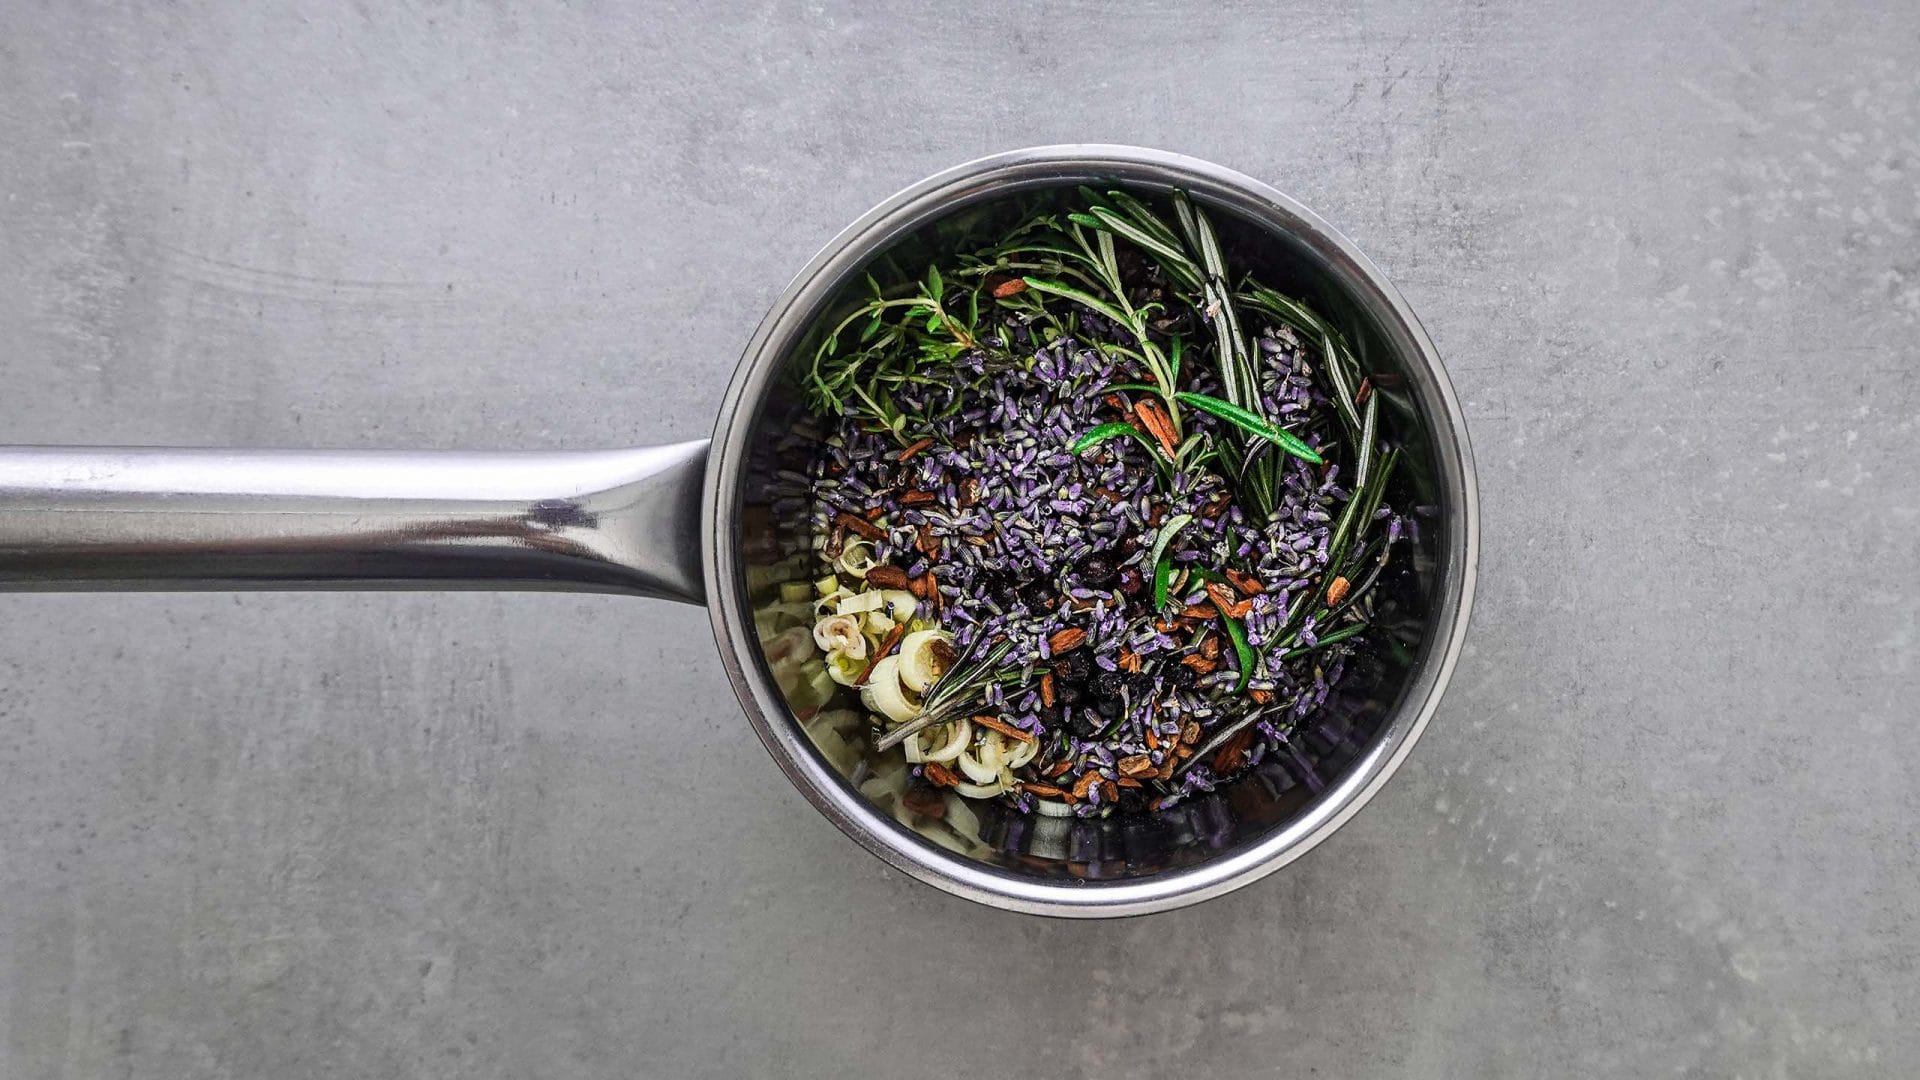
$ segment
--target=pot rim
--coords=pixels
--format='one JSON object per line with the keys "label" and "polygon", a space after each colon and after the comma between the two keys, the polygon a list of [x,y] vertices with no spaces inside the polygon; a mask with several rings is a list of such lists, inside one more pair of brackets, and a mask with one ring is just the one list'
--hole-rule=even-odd
{"label": "pot rim", "polygon": [[[1465,640],[1476,583],[1479,542],[1479,512],[1473,463],[1463,414],[1435,347],[1396,288],[1354,244],[1311,211],[1270,185],[1208,161],[1160,150],[1121,145],[1067,144],[1019,149],[967,162],[912,185],[876,206],[835,237],[797,275],[757,328],[729,387],[716,422],[705,484],[701,539],[713,629],[727,676],[757,733],[776,763],[812,805],[871,853],[922,882],[991,907],[1040,915],[1088,918],[1127,916],[1174,909],[1229,892],[1274,872],[1322,842],[1370,801],[1403,762],[1436,711]],[[1441,583],[1429,619],[1431,634],[1402,697],[1367,749],[1300,814],[1262,839],[1205,862],[1135,878],[1096,882],[1053,881],[1024,877],[956,855],[924,840],[874,807],[820,757],[781,699],[758,654],[737,541],[737,516],[749,442],[781,361],[806,331],[815,311],[875,254],[898,239],[962,206],[1019,190],[1103,180],[1159,189],[1183,188],[1204,205],[1218,206],[1267,230],[1288,234],[1325,263],[1327,272],[1370,313],[1404,361],[1435,440],[1443,500]]]}

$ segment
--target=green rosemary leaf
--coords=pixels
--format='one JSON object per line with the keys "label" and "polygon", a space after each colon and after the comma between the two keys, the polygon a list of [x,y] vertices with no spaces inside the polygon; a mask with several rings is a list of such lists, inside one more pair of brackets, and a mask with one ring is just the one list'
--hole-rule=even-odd
{"label": "green rosemary leaf", "polygon": [[1251,676],[1255,662],[1255,656],[1248,642],[1243,625],[1239,620],[1222,613],[1220,617],[1235,651],[1239,667],[1239,678],[1234,689],[1236,693],[1244,690]]}
{"label": "green rosemary leaf", "polygon": [[1137,199],[1125,191],[1114,189],[1106,193],[1108,200],[1133,220],[1139,227],[1165,246],[1178,249],[1180,243],[1173,230],[1156,214]]}
{"label": "green rosemary leaf", "polygon": [[1386,486],[1394,468],[1400,457],[1400,449],[1394,446],[1384,457],[1376,475],[1369,478],[1369,494],[1362,527],[1372,522],[1384,498]]}
{"label": "green rosemary leaf", "polygon": [[1230,402],[1205,394],[1184,391],[1175,394],[1176,400],[1227,421],[1250,434],[1266,439],[1287,452],[1313,464],[1323,464],[1324,458],[1303,440],[1260,416]]}
{"label": "green rosemary leaf", "polygon": [[1156,610],[1166,606],[1171,561],[1163,560],[1163,556],[1172,539],[1194,519],[1191,514],[1180,514],[1172,517],[1162,524],[1153,543],[1148,562],[1155,564],[1154,600]]}
{"label": "green rosemary leaf", "polygon": [[1079,224],[1097,229],[1104,226],[1098,217],[1086,213],[1074,212],[1067,215],[1069,220]]}
{"label": "green rosemary leaf", "polygon": [[1124,306],[1125,300],[1113,239],[1113,234],[1105,229],[1097,230],[1096,243],[1100,261],[1109,289]]}
{"label": "green rosemary leaf", "polygon": [[[1134,196],[1125,190],[1115,188],[1105,191],[1105,198],[1144,225],[1158,222],[1158,217]],[[1172,236],[1162,222],[1158,228],[1167,235]],[[1098,201],[1096,196],[1089,201]]]}
{"label": "green rosemary leaf", "polygon": [[1151,366],[1151,362],[1138,351],[1116,343],[1106,342],[1095,342],[1096,347],[1102,352],[1110,356],[1126,357]]}
{"label": "green rosemary leaf", "polygon": [[1071,452],[1077,455],[1105,441],[1122,436],[1132,436],[1148,448],[1149,452],[1158,455],[1159,451],[1155,443],[1130,424],[1119,422],[1113,422],[1096,426],[1081,436],[1072,444]]}
{"label": "green rosemary leaf", "polygon": [[1030,289],[1072,300],[1096,312],[1122,326],[1131,326],[1131,321],[1126,315],[1109,303],[1083,291],[1056,281],[1029,277],[1023,279]]}
{"label": "green rosemary leaf", "polygon": [[1094,225],[1121,236],[1159,259],[1162,267],[1185,288],[1191,291],[1199,286],[1198,270],[1184,252],[1163,242],[1108,208],[1095,205],[1093,209]]}
{"label": "green rosemary leaf", "polygon": [[1398,459],[1399,451],[1397,447],[1386,453],[1379,468],[1360,485],[1354,489],[1330,536],[1328,546],[1328,565],[1335,568],[1342,565],[1353,537],[1364,534],[1379,506],[1388,480]]}
{"label": "green rosemary leaf", "polygon": [[1362,426],[1353,401],[1357,389],[1350,381],[1346,367],[1335,355],[1335,345],[1331,336],[1322,335],[1322,365],[1326,370],[1333,386],[1337,412],[1348,426],[1350,433],[1357,435]]}
{"label": "green rosemary leaf", "polygon": [[1366,407],[1357,449],[1353,485],[1361,485],[1367,482],[1377,439],[1378,400],[1377,396],[1369,396]]}
{"label": "green rosemary leaf", "polygon": [[1154,562],[1153,591],[1155,610],[1164,609],[1167,605],[1171,576],[1171,564],[1169,556],[1162,556]]}

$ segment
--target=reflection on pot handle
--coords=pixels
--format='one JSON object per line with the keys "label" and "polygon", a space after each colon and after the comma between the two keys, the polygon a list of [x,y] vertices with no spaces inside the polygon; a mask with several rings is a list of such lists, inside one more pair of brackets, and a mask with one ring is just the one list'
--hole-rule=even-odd
{"label": "reflection on pot handle", "polygon": [[704,602],[700,538],[701,500],[708,443],[704,440],[662,446],[600,451],[430,452],[0,447],[0,591],[235,589],[513,589],[610,592]]}

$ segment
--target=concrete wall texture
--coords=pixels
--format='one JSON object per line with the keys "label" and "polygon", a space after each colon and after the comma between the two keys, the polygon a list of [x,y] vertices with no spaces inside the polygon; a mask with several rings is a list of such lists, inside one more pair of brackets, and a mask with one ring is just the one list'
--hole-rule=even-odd
{"label": "concrete wall texture", "polygon": [[1049,141],[1134,141],[1209,157],[1276,183],[1343,228],[1396,279],[1446,355],[1473,427],[1487,527],[1476,625],[1451,694],[1401,776],[1338,836],[1268,882],[1178,914],[1107,924],[1061,924],[978,909],[890,873],[807,808],[760,751],[716,669],[702,612],[648,601],[528,595],[23,596],[0,598],[0,1077],[856,1077],[945,1072],[986,1077],[1896,1076],[1918,1072],[1920,752],[1920,5],[1893,3],[976,4],[111,4],[10,0],[0,18],[0,441],[406,447],[584,447],[701,436],[751,324],[812,250],[872,202],[935,169],[994,150]]}

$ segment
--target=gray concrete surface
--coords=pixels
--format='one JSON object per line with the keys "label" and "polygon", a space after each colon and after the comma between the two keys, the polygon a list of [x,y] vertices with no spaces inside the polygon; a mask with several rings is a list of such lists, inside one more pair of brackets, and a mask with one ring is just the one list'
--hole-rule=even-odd
{"label": "gray concrete surface", "polygon": [[870,203],[939,166],[1021,143],[1114,139],[1184,149],[1273,180],[1340,224],[1397,279],[1449,359],[1476,437],[1487,526],[1480,608],[1455,688],[1404,773],[1345,831],[1277,878],[1188,912],[1114,924],[1057,924],[983,911],[891,874],[805,807],[752,740],[710,658],[703,614],[659,603],[527,595],[0,597],[0,1077],[39,1078],[1141,1076],[1896,1076],[1920,1072],[1917,846],[1920,653],[1920,6],[1528,3],[885,5],[85,4],[0,4],[0,440],[411,446],[579,446],[700,436],[749,326],[810,251]]}

